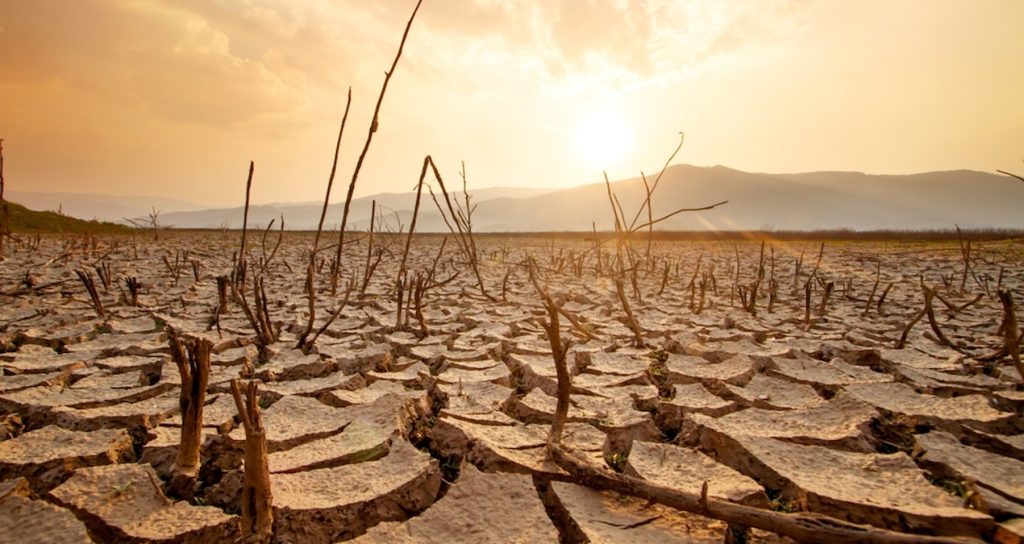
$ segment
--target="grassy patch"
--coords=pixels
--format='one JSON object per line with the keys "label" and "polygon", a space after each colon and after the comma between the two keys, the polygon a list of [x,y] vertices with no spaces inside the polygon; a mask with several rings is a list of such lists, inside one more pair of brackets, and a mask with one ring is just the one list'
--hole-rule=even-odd
{"label": "grassy patch", "polygon": [[127,233],[135,232],[135,229],[123,225],[93,220],[89,221],[70,217],[49,211],[36,211],[12,202],[6,202],[10,220],[10,229],[13,234],[24,233],[28,234],[45,233],[96,234],[104,234]]}

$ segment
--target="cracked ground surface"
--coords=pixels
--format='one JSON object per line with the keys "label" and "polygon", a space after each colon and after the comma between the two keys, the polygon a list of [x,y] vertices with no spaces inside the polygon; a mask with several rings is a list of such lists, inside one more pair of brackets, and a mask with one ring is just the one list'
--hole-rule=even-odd
{"label": "cracked ground surface", "polygon": [[[1024,300],[1023,246],[1016,241],[977,244],[968,271],[957,244],[893,242],[827,244],[817,265],[818,242],[776,242],[768,245],[759,275],[760,243],[656,242],[648,258],[644,243],[623,258],[623,289],[636,322],[629,320],[610,273],[616,257],[614,243],[596,250],[594,240],[487,236],[477,239],[483,292],[459,247],[433,235],[415,238],[405,266],[407,295],[415,277],[427,278],[419,303],[397,304],[395,293],[405,237],[361,238],[346,246],[337,288],[332,295],[329,259],[318,259],[316,330],[328,324],[312,348],[297,348],[309,314],[304,282],[312,236],[288,233],[275,255],[272,241],[251,237],[249,274],[263,277],[270,320],[281,327],[277,341],[261,347],[237,300],[218,313],[217,277],[231,273],[238,233],[171,233],[154,242],[150,237],[92,238],[43,237],[8,252],[0,267],[0,538],[20,542],[218,542],[238,538],[244,436],[229,392],[232,378],[257,379],[268,444],[276,542],[721,542],[727,524],[580,484],[547,457],[545,445],[556,404],[556,374],[539,297],[527,274],[526,257],[536,258],[541,282],[563,307],[562,338],[571,339],[572,396],[563,443],[591,463],[675,489],[698,493],[705,481],[711,497],[778,511],[809,511],[898,531],[973,535],[991,539],[1019,533],[1024,510],[1024,396],[1020,375],[1002,348],[1000,286]],[[204,412],[199,478],[192,497],[172,497],[169,482],[182,427],[178,396],[182,380],[170,356],[168,332],[209,339],[215,344]],[[905,329],[926,304],[921,285],[933,288],[934,327],[926,317]],[[74,271],[92,275],[101,311]],[[754,530],[754,540],[774,543],[785,538]],[[141,282],[134,305],[126,280]],[[327,323],[348,290],[348,303]]]}

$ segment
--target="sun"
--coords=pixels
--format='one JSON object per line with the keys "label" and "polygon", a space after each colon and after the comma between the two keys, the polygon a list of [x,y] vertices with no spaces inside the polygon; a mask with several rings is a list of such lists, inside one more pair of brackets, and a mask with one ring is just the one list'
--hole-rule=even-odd
{"label": "sun", "polygon": [[573,149],[585,167],[603,170],[620,166],[631,149],[633,136],[629,121],[619,113],[612,110],[601,110],[587,113],[580,118],[571,134],[571,142]]}

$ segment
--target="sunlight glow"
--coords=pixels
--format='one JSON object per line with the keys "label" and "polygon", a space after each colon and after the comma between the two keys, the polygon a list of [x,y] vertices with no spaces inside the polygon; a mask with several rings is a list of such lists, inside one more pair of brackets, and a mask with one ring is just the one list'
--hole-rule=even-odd
{"label": "sunlight glow", "polygon": [[590,111],[581,117],[571,134],[572,147],[584,166],[590,169],[608,169],[620,166],[633,146],[633,133],[629,122],[619,113],[610,110]]}

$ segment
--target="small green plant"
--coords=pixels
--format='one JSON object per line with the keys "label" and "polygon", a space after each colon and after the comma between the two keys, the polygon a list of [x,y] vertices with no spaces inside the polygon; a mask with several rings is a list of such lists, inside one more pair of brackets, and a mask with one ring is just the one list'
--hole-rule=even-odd
{"label": "small green plant", "polygon": [[773,511],[785,513],[792,513],[798,511],[797,504],[794,502],[786,499],[782,496],[782,492],[778,490],[766,489],[766,493],[769,498],[769,508]]}
{"label": "small green plant", "polygon": [[436,425],[437,419],[434,415],[417,418],[413,423],[413,427],[409,437],[410,441],[415,445],[422,445],[427,441],[431,429]]}
{"label": "small green plant", "polygon": [[444,457],[440,459],[440,468],[443,481],[450,485],[456,481],[461,471],[462,459],[456,456],[449,457]]}
{"label": "small green plant", "polygon": [[958,497],[967,508],[980,509],[984,506],[980,495],[977,491],[974,482],[970,480],[953,480],[940,478],[930,479],[931,483]]}
{"label": "small green plant", "polygon": [[607,464],[617,472],[622,472],[625,466],[628,456],[620,452],[616,452],[605,458],[607,463]]}

